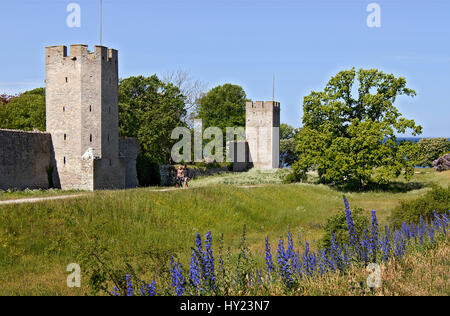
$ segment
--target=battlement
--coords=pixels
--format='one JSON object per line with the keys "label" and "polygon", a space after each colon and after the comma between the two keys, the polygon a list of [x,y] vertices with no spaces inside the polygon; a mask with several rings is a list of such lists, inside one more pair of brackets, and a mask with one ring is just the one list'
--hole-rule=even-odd
{"label": "battlement", "polygon": [[251,102],[253,101],[248,101],[246,104],[246,108],[249,109],[267,109],[271,108],[280,110],[280,103],[275,101],[259,101]]}
{"label": "battlement", "polygon": [[82,57],[87,57],[91,59],[100,58],[103,60],[111,62],[117,62],[118,56],[118,51],[114,49],[106,48],[108,47],[100,46],[96,45],[93,52],[88,50],[88,45],[80,44],[76,44],[74,45],[70,45],[70,56],[66,46],[52,46],[46,47],[46,56],[47,60],[52,59],[64,59],[69,58],[73,60]]}

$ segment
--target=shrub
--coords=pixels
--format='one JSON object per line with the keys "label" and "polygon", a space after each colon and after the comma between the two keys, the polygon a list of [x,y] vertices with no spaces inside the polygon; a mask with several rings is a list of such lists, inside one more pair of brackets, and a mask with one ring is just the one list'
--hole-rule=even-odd
{"label": "shrub", "polygon": [[434,161],[433,162],[433,167],[434,167],[436,171],[441,172],[445,171],[450,170],[450,153],[447,154],[441,157]]}
{"label": "shrub", "polygon": [[300,182],[306,181],[307,177],[305,176],[307,175],[300,172],[291,172],[285,176],[283,180],[284,185],[285,184],[288,184]]}
{"label": "shrub", "polygon": [[158,186],[161,182],[161,178],[159,168],[159,164],[146,154],[140,153],[137,158],[136,163],[137,175],[140,186]]}
{"label": "shrub", "polygon": [[[332,243],[332,235],[333,233],[336,239],[337,245],[344,245],[350,243],[349,236],[349,232],[347,222],[347,217],[344,209],[337,214],[327,219],[327,223],[325,227],[325,236],[322,238],[321,243],[322,247],[329,249]],[[370,229],[370,222],[369,218],[364,215],[364,210],[360,208],[357,208],[351,211],[357,240],[360,241],[362,238],[364,230],[369,231]]]}
{"label": "shrub", "polygon": [[424,220],[430,220],[434,218],[433,212],[434,210],[438,214],[442,214],[446,212],[450,209],[450,185],[446,188],[435,186],[432,190],[428,192],[422,197],[412,201],[402,201],[400,205],[392,213],[390,220],[391,224],[396,227],[400,227],[402,222],[409,224],[419,224],[421,216]]}
{"label": "shrub", "polygon": [[418,164],[421,166],[426,166],[431,167],[433,166],[433,162],[446,152],[450,151],[450,141],[445,138],[424,138],[419,141],[419,145],[423,148],[423,157]]}

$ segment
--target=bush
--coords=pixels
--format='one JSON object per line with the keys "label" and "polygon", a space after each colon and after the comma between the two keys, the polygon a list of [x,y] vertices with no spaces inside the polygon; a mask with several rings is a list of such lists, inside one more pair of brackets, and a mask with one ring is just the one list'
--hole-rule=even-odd
{"label": "bush", "polygon": [[418,164],[421,166],[426,166],[431,167],[433,166],[433,162],[446,152],[450,151],[450,141],[445,138],[424,138],[419,141],[419,145],[423,148],[423,157]]}
{"label": "bush", "polygon": [[288,184],[302,182],[307,180],[307,178],[305,174],[300,172],[295,172],[295,171],[288,174],[284,177],[283,182],[284,184]]}
{"label": "bush", "polygon": [[441,157],[434,161],[433,162],[433,166],[436,171],[441,172],[445,171],[450,170],[450,153],[447,154]]}
{"label": "bush", "polygon": [[[337,214],[327,219],[327,223],[325,227],[325,235],[321,241],[321,246],[327,249],[331,248],[331,238],[332,234],[334,234],[338,245],[345,245],[349,243],[349,233],[346,218],[346,214],[344,209]],[[370,227],[370,222],[369,218],[364,215],[364,210],[360,208],[355,208],[357,209],[352,210],[352,216],[355,228],[356,235],[358,240],[361,240],[365,229],[369,233]]]}
{"label": "bush", "polygon": [[422,197],[412,201],[402,201],[400,205],[391,214],[390,221],[394,227],[400,227],[403,222],[410,224],[414,223],[418,225],[421,216],[424,220],[431,220],[434,218],[433,213],[435,210],[438,214],[442,214],[450,210],[450,185],[446,188],[435,186],[432,190],[428,192]]}
{"label": "bush", "polygon": [[161,182],[161,178],[159,168],[159,164],[146,154],[140,153],[137,158],[136,163],[137,174],[139,185],[143,187],[152,186],[159,186]]}

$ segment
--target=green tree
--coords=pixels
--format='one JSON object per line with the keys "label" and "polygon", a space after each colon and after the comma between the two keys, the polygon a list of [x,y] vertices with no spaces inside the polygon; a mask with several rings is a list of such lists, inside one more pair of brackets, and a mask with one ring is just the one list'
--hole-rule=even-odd
{"label": "green tree", "polygon": [[[369,182],[384,183],[403,174],[407,180],[414,174],[414,167],[417,162],[420,152],[420,146],[409,142],[398,142],[395,135],[405,133],[409,128],[414,136],[421,133],[422,128],[416,125],[414,121],[404,118],[394,105],[398,96],[403,95],[414,97],[416,92],[406,87],[406,80],[401,77],[397,78],[390,74],[386,74],[375,69],[357,71],[353,69],[346,71],[342,71],[330,79],[323,92],[313,92],[304,99],[303,130],[297,134],[296,152],[300,160],[294,164],[293,168],[295,173],[300,177],[305,177],[307,171],[313,169],[317,171],[322,182],[340,184],[355,185],[362,189]],[[357,99],[352,95],[357,91]],[[359,84],[355,86],[356,79]]]}
{"label": "green tree", "polygon": [[38,88],[24,93],[16,97],[10,98],[9,102],[0,108],[0,128],[23,130],[30,131],[36,129],[44,132],[46,127],[45,114],[45,88]]}
{"label": "green tree", "polygon": [[281,165],[286,166],[292,166],[298,158],[295,152],[295,135],[300,131],[287,124],[284,123],[280,125],[280,157]]}
{"label": "green tree", "polygon": [[237,85],[227,84],[215,87],[205,95],[199,99],[197,107],[197,118],[202,119],[203,123],[203,127],[220,127],[225,133],[226,127],[241,127],[245,126],[246,104],[247,99],[246,94],[243,88]]}
{"label": "green tree", "polygon": [[444,154],[450,151],[450,141],[445,138],[424,138],[419,141],[419,145],[423,148],[423,155],[418,165],[423,166],[433,167],[433,161],[437,159]]}
{"label": "green tree", "polygon": [[184,97],[178,88],[171,84],[162,82],[156,75],[149,77],[145,77],[141,76],[128,78],[120,81],[119,86],[119,128],[121,136],[134,137],[139,140],[141,147],[141,154],[149,158],[158,163],[169,163],[171,154],[171,149],[174,143],[171,137],[172,130],[179,126],[184,126],[182,120],[185,114],[185,108]]}

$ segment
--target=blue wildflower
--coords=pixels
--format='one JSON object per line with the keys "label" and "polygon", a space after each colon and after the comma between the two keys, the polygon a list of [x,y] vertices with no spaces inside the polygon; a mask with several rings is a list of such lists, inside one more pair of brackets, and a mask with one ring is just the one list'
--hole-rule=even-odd
{"label": "blue wildflower", "polygon": [[355,228],[349,203],[346,197],[344,195],[344,199],[345,209],[346,219],[349,235],[350,244],[355,247],[357,246],[357,240]]}
{"label": "blue wildflower", "polygon": [[132,280],[131,276],[127,274],[126,277],[127,294],[127,296],[133,296],[134,294],[133,286],[132,284]]}
{"label": "blue wildflower", "polygon": [[211,288],[215,288],[216,277],[215,276],[215,272],[214,257],[212,249],[212,236],[210,232],[209,231],[206,235],[205,246],[206,253],[205,254],[206,260],[205,264],[207,273],[206,276],[207,279],[210,283]]}
{"label": "blue wildflower", "polygon": [[370,251],[369,247],[370,248],[369,242],[366,230],[364,230],[362,239],[361,244],[361,259],[363,263],[367,263],[369,258],[368,257]]}
{"label": "blue wildflower", "polygon": [[372,261],[376,263],[376,258],[378,250],[378,222],[375,210],[372,210],[372,216],[371,235],[369,251],[372,257]]}
{"label": "blue wildflower", "polygon": [[146,292],[147,296],[156,296],[156,285],[155,281],[151,281],[153,282],[151,284],[146,286]]}
{"label": "blue wildflower", "polygon": [[265,242],[265,253],[266,269],[269,276],[274,270],[274,265],[272,256],[271,251],[271,245],[270,245],[268,237],[266,237]]}
{"label": "blue wildflower", "polygon": [[190,265],[189,279],[194,289],[199,290],[199,288],[201,284],[201,278],[199,264],[197,254],[195,250],[193,250]]}
{"label": "blue wildflower", "polygon": [[184,286],[183,273],[182,268],[180,263],[176,262],[175,261],[173,257],[171,259],[171,276],[172,286],[175,290],[177,296],[182,296],[184,293]]}

